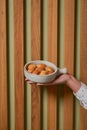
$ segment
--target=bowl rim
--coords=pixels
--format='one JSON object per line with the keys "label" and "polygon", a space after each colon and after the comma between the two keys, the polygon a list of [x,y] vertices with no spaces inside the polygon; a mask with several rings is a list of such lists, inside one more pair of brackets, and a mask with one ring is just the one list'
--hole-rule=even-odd
{"label": "bowl rim", "polygon": [[[48,77],[54,74],[57,73],[58,70],[58,67],[55,64],[51,62],[46,60],[32,60],[26,63],[26,64],[24,65],[24,71],[26,71],[29,74],[34,76],[38,76],[38,77]],[[39,62],[47,65],[46,63],[48,63],[51,64],[50,66],[53,67],[54,70],[56,70],[52,73],[47,75],[36,75],[36,74],[32,74],[32,73],[28,72],[26,68],[29,64],[37,62],[37,63]],[[53,66],[51,66],[52,64]],[[46,63],[43,62],[46,62]],[[54,67],[53,66],[54,66]],[[54,68],[55,67],[55,68]]]}

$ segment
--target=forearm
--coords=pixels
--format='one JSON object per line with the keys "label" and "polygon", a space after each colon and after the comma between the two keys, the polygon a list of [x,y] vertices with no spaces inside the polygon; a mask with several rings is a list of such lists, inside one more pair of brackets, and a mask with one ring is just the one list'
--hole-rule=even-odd
{"label": "forearm", "polygon": [[80,89],[81,85],[80,81],[79,81],[71,75],[67,75],[70,77],[66,80],[66,84],[73,92],[77,93],[76,92]]}

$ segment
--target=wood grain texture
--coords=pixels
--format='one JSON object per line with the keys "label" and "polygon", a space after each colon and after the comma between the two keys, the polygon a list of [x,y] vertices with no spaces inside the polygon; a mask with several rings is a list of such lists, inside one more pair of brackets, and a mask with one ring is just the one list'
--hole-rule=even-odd
{"label": "wood grain texture", "polygon": [[[86,71],[87,65],[87,1],[85,0],[81,0],[81,23],[80,38],[80,77],[81,81],[85,82],[87,85],[87,69]],[[86,130],[87,128],[87,115],[86,117],[87,113],[87,110],[83,109],[85,108],[80,107],[80,128],[78,129],[82,130]]]}
{"label": "wood grain texture", "polygon": [[31,112],[31,129],[33,130],[37,130],[35,129],[41,130],[41,94],[40,87],[39,87],[34,84],[32,85],[31,96],[31,109],[32,107]]}
{"label": "wood grain texture", "polygon": [[[74,24],[75,18],[74,20],[75,15],[74,17],[75,9],[75,1],[73,0],[72,1],[68,0],[64,0],[64,66],[67,67],[69,73],[73,75],[74,73],[74,28],[75,22]],[[71,130],[75,129],[72,127],[74,126],[73,119],[74,118],[73,115],[74,114],[73,107],[74,103],[72,90],[71,92],[69,88],[68,90],[68,87],[65,86],[64,89],[64,130]],[[67,115],[68,113],[68,117]]]}
{"label": "wood grain texture", "polygon": [[24,70],[23,72],[24,62],[24,29],[23,25],[24,27],[23,11],[24,11],[23,4],[23,0],[14,0],[14,78],[15,94],[15,130],[24,130],[24,72],[23,74]]}
{"label": "wood grain texture", "polygon": [[[31,3],[31,59],[33,60],[37,60],[41,59],[41,0],[32,0]],[[40,87],[39,87],[34,84],[32,85],[31,94],[31,129],[34,130],[41,130],[41,102],[40,104],[41,100],[41,92]]]}
{"label": "wood grain texture", "polygon": [[0,130],[8,130],[8,115],[7,111],[8,113],[7,108],[8,108],[7,105],[8,107],[7,100],[7,49],[6,34],[6,0],[0,0]]}
{"label": "wood grain texture", "polygon": [[[58,58],[58,54],[57,56],[58,50],[57,35],[58,35],[57,33],[58,25],[58,1],[56,0],[48,0],[48,60],[52,62],[57,65],[58,60],[57,60]],[[48,120],[47,129],[50,130],[56,130],[57,128],[57,121],[58,123],[57,116],[57,86],[51,86],[53,87],[49,87],[48,90],[48,103],[47,107],[48,111],[47,113],[48,118],[47,122]]]}
{"label": "wood grain texture", "polygon": [[32,0],[31,3],[31,49],[32,53],[31,51],[32,55],[31,56],[32,60],[39,60],[41,57],[41,0]]}

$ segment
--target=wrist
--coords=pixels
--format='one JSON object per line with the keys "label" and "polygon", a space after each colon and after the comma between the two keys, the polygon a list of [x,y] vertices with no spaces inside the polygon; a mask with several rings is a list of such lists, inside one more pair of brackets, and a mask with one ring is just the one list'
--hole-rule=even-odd
{"label": "wrist", "polygon": [[71,76],[68,74],[66,74],[65,82],[66,83],[64,84],[68,86],[71,79]]}
{"label": "wrist", "polygon": [[80,89],[81,85],[80,81],[79,81],[74,77],[71,75],[67,75],[69,76],[66,81],[66,85],[74,92],[76,92]]}

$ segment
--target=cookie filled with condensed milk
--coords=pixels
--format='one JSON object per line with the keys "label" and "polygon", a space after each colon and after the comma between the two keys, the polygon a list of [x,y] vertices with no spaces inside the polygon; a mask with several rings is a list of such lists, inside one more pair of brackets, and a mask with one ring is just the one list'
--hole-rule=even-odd
{"label": "cookie filled with condensed milk", "polygon": [[42,75],[48,75],[54,72],[54,69],[52,67],[48,66],[45,64],[29,64],[27,67],[28,72],[33,73],[31,74]]}

